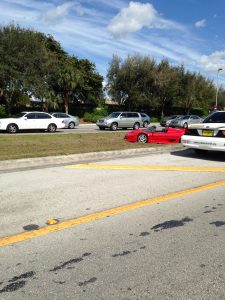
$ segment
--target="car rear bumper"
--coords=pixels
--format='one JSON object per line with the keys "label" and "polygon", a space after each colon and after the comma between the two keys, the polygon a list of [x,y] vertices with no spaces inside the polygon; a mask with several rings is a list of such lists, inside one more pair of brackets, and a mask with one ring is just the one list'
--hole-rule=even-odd
{"label": "car rear bumper", "polygon": [[197,149],[208,150],[220,151],[224,151],[225,153],[225,138],[207,137],[195,136],[185,135],[181,137],[181,144],[185,147]]}

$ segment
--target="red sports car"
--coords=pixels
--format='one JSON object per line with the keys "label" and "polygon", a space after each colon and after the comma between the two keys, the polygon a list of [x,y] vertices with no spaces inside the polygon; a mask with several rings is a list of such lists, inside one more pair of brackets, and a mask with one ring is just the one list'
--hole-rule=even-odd
{"label": "red sports car", "polygon": [[124,139],[130,142],[152,143],[167,144],[179,143],[181,139],[181,136],[185,133],[185,129],[169,128],[171,127],[161,129],[157,129],[154,125],[145,129],[141,129],[135,130],[129,132],[125,135]]}

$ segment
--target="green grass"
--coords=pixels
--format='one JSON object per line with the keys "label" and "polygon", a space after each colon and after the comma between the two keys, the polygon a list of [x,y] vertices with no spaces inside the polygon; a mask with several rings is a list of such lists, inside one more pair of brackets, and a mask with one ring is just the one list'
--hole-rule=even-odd
{"label": "green grass", "polygon": [[129,143],[124,140],[125,133],[117,132],[113,133],[100,133],[64,134],[49,134],[19,135],[21,134],[13,135],[0,135],[0,160],[14,159],[38,157],[75,154],[93,152],[139,148],[157,146],[152,144]]}

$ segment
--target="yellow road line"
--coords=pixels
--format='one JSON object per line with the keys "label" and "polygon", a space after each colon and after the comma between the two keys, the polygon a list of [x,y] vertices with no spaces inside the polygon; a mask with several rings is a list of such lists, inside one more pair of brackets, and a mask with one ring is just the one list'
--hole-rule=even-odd
{"label": "yellow road line", "polygon": [[51,233],[70,228],[78,225],[87,223],[96,220],[126,212],[139,208],[147,206],[172,199],[181,197],[189,195],[193,193],[204,191],[213,188],[219,187],[225,185],[225,180],[219,181],[202,186],[200,186],[178,192],[172,193],[165,195],[152,198],[145,200],[139,201],[132,203],[109,209],[100,212],[77,218],[69,220],[53,225],[45,227],[40,228],[40,229],[27,232],[20,233],[13,235],[0,238],[0,247],[16,243]]}
{"label": "yellow road line", "polygon": [[75,165],[71,165],[64,167],[66,168],[79,169],[101,169],[122,170],[143,170],[156,171],[154,170],[161,171],[179,171],[198,172],[217,172],[221,173],[225,172],[225,168],[205,167],[201,167],[181,166],[154,166],[130,165],[124,165],[96,164],[79,164]]}

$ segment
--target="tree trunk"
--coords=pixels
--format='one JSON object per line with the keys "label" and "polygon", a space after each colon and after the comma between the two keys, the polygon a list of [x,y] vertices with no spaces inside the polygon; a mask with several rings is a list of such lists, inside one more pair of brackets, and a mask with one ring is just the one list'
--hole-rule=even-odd
{"label": "tree trunk", "polygon": [[64,105],[65,113],[69,114],[68,113],[68,108],[69,100],[69,96],[67,92],[64,94]]}

